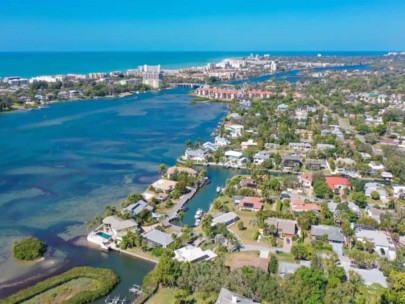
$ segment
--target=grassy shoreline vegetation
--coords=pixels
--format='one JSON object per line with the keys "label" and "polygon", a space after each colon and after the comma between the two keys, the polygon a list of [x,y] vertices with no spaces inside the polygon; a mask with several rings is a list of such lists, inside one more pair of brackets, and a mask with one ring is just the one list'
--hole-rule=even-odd
{"label": "grassy shoreline vegetation", "polygon": [[108,294],[119,281],[119,278],[112,270],[92,267],[77,267],[59,275],[49,278],[31,287],[20,291],[6,299],[0,300],[0,304],[15,304],[29,301],[34,298],[39,301],[45,301],[43,296],[47,293],[46,298],[49,302],[45,303],[56,303],[73,304],[88,303]]}
{"label": "grassy shoreline vegetation", "polygon": [[38,259],[42,257],[46,251],[46,247],[47,247],[45,243],[39,239],[34,237],[24,237],[21,241],[17,241],[13,243],[12,249],[13,255],[16,259],[20,260],[29,261],[33,261]]}

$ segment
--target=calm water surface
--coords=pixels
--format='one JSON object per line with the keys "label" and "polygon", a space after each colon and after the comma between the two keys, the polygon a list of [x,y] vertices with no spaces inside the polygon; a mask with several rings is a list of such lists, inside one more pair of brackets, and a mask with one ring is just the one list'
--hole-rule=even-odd
{"label": "calm water surface", "polygon": [[[0,201],[0,295],[10,290],[11,283],[20,282],[24,278],[45,273],[46,269],[78,265],[99,265],[111,268],[118,272],[127,284],[131,285],[151,269],[152,265],[143,261],[127,257],[122,260],[117,254],[107,255],[91,249],[78,249],[70,239],[86,233],[83,223],[101,213],[105,204],[115,204],[132,192],[142,190],[158,177],[157,168],[160,163],[172,165],[185,148],[185,140],[200,137],[207,140],[226,110],[226,105],[202,103],[192,105],[186,89],[174,89],[155,93],[141,94],[125,98],[58,103],[41,110],[13,112],[0,115]],[[49,261],[34,266],[16,262],[10,256],[10,246],[14,240],[25,235],[35,235],[45,239],[50,246]]]}

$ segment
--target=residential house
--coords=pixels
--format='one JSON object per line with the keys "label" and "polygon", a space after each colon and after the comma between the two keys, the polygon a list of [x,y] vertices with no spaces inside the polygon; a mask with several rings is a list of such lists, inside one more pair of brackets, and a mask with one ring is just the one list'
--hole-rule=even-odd
{"label": "residential house", "polygon": [[269,159],[270,157],[270,153],[267,151],[263,150],[256,153],[253,158],[254,163],[259,165],[263,163],[264,161]]}
{"label": "residential house", "polygon": [[311,144],[306,142],[291,142],[293,143],[289,143],[289,149],[297,150],[302,151],[306,151],[312,148]]}
{"label": "residential house", "polygon": [[393,190],[393,194],[394,198],[400,199],[404,199],[405,197],[405,185],[394,185],[392,186]]}
{"label": "residential house", "polygon": [[250,299],[240,296],[240,295],[230,291],[230,290],[223,288],[221,288],[220,292],[216,301],[215,304],[261,304],[257,302],[255,302]]}
{"label": "residential house", "polygon": [[257,146],[257,142],[255,142],[251,139],[250,139],[247,141],[241,142],[241,149],[244,150],[245,150],[250,147],[255,147]]}
{"label": "residential house", "polygon": [[183,166],[172,166],[166,170],[166,175],[169,179],[173,176],[179,174],[184,174],[184,173],[190,176],[196,177],[198,174],[198,172],[192,168]]}
{"label": "residential house", "polygon": [[240,201],[239,206],[239,210],[244,210],[256,212],[262,210],[265,204],[261,203],[262,199],[261,197],[245,197]]}
{"label": "residential house", "polygon": [[386,180],[389,181],[393,179],[393,177],[392,173],[385,171],[381,173],[381,177]]}
{"label": "residential house", "polygon": [[350,183],[349,179],[343,177],[331,176],[326,176],[325,179],[325,181],[328,186],[331,190],[348,188],[350,187]]}
{"label": "residential house", "polygon": [[312,174],[300,174],[298,177],[299,182],[301,183],[303,187],[307,188],[311,188],[312,186],[313,178]]}
{"label": "residential house", "polygon": [[306,161],[306,166],[308,170],[316,171],[326,169],[326,162],[323,160],[319,160],[309,159],[307,160]]}
{"label": "residential house", "polygon": [[154,189],[162,191],[167,193],[173,191],[177,183],[178,182],[170,180],[164,179],[159,179],[159,180],[155,182],[151,185]]}
{"label": "residential house", "polygon": [[317,146],[316,146],[318,150],[324,151],[328,149],[335,149],[335,146],[330,144],[317,144]]}
{"label": "residential house", "polygon": [[301,167],[302,165],[302,159],[299,157],[291,156],[287,156],[282,159],[282,163],[285,168],[290,168]]}
{"label": "residential house", "polygon": [[265,146],[266,149],[280,149],[280,145],[275,143],[266,143]]}
{"label": "residential house", "polygon": [[327,236],[327,240],[330,242],[337,243],[343,243],[345,242],[345,238],[342,232],[340,227],[331,226],[323,225],[313,225],[311,228],[311,235],[313,239],[321,238],[325,235]]}
{"label": "residential house", "polygon": [[200,162],[205,161],[206,159],[206,153],[204,150],[200,149],[195,149],[187,148],[185,152],[184,159],[189,160]]}
{"label": "residential house", "polygon": [[388,257],[388,259],[393,260],[395,257],[395,246],[393,241],[388,233],[382,231],[374,230],[358,229],[355,233],[356,239],[363,242],[366,240],[370,242],[374,243],[374,249],[379,255]]}
{"label": "residential house", "polygon": [[257,182],[255,180],[251,179],[247,179],[249,178],[241,180],[239,185],[241,186],[239,187],[248,188],[257,188]]}
{"label": "residential house", "polygon": [[279,262],[278,270],[278,274],[283,277],[284,276],[287,274],[292,274],[301,267],[304,266],[304,267],[308,267],[311,265],[308,265],[307,261],[305,261],[301,260],[299,264],[287,262]]}
{"label": "residential house", "polygon": [[142,237],[147,241],[149,246],[153,248],[162,246],[161,247],[165,248],[173,242],[173,240],[170,234],[161,231],[156,229],[153,229],[143,234]]}
{"label": "residential house", "polygon": [[277,110],[281,112],[283,112],[287,111],[289,107],[287,107],[289,106],[285,104],[281,104],[277,106]]}
{"label": "residential house", "polygon": [[114,215],[115,216],[109,216],[105,218],[102,220],[103,226],[103,230],[107,233],[111,235],[113,239],[117,239],[118,241],[122,241],[122,237],[127,234],[128,231],[132,231],[137,229],[138,225],[133,219],[125,220],[122,219]]}
{"label": "residential house", "polygon": [[214,143],[209,142],[205,142],[203,145],[203,149],[208,152],[214,153],[215,152],[218,150],[218,146]]}
{"label": "residential house", "polygon": [[225,130],[225,131],[229,131],[232,138],[237,138],[241,136],[243,136],[242,135],[244,128],[242,125],[237,124],[228,122],[227,124],[226,122],[224,126]]}
{"label": "residential house", "polygon": [[373,182],[369,182],[364,185],[364,187],[365,195],[370,198],[371,198],[371,194],[376,191],[379,195],[381,201],[387,201],[389,198],[389,196],[387,192],[384,188],[384,185],[377,183]]}
{"label": "residential house", "polygon": [[361,212],[360,208],[354,203],[351,201],[349,202],[348,203],[348,208],[354,213],[358,216],[360,216]]}
{"label": "residential house", "polygon": [[220,147],[226,146],[230,144],[231,142],[227,139],[223,137],[216,136],[214,141],[217,146]]}
{"label": "residential house", "polygon": [[194,245],[188,245],[186,246],[181,248],[174,251],[175,257],[174,255],[174,259],[178,260],[180,262],[186,262],[193,263],[211,260],[216,258],[218,256],[211,250],[202,250],[201,248],[193,246]]}
{"label": "residential house", "polygon": [[298,230],[297,221],[293,220],[289,220],[276,218],[268,218],[264,221],[269,225],[274,225],[274,226],[277,230],[278,235],[283,238],[288,237],[293,237],[293,236],[298,234]]}
{"label": "residential house", "polygon": [[212,221],[211,225],[212,227],[217,225],[218,224],[223,224],[226,226],[230,225],[237,221],[239,218],[237,214],[233,212],[228,212],[226,213],[220,213],[215,215]]}
{"label": "residential house", "polygon": [[378,162],[371,161],[368,165],[371,169],[377,171],[381,171],[385,169],[384,165],[380,164],[382,163],[376,163]]}
{"label": "residential house", "polygon": [[290,205],[291,211],[296,212],[298,213],[311,211],[312,212],[319,213],[321,210],[320,206],[314,203],[295,204],[291,204],[290,202]]}
{"label": "residential house", "polygon": [[131,204],[121,210],[122,214],[127,212],[131,215],[129,216],[138,216],[141,211],[143,210],[147,210],[152,212],[154,208],[143,200],[139,200],[138,202]]}
{"label": "residential house", "polygon": [[370,207],[372,208],[368,208],[367,211],[368,216],[374,219],[379,223],[381,222],[381,215],[383,215],[391,213],[391,214],[395,212],[394,210],[380,209],[376,209],[378,208]]}
{"label": "residential house", "polygon": [[335,162],[337,168],[343,168],[352,167],[356,165],[356,162],[353,160],[349,158],[337,158]]}

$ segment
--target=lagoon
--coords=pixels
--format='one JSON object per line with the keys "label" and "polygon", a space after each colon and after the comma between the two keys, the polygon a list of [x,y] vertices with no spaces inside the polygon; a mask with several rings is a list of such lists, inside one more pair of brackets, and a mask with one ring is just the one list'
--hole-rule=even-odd
{"label": "lagoon", "polygon": [[[67,102],[53,104],[44,109],[31,111],[18,111],[0,114],[0,232],[0,298],[12,291],[10,283],[20,282],[24,286],[24,279],[34,274],[46,274],[46,269],[58,269],[79,265],[110,265],[109,260],[113,260],[111,267],[130,285],[139,281],[153,266],[149,263],[125,256],[125,262],[119,261],[120,255],[116,253],[107,256],[96,250],[80,248],[75,245],[74,238],[87,233],[83,222],[91,220],[95,214],[102,214],[105,204],[116,204],[130,193],[142,190],[158,177],[158,164],[172,165],[185,148],[184,141],[200,137],[206,142],[226,111],[226,104],[192,103],[187,89],[173,89],[152,93],[139,94],[123,98]],[[40,263],[32,266],[14,261],[10,255],[10,246],[14,240],[25,235],[35,235],[45,240],[50,246],[48,258],[53,264]]]}

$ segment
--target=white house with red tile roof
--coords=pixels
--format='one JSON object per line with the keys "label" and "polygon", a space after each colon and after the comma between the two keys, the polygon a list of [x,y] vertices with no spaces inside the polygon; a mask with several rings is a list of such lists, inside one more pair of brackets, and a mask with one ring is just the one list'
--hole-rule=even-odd
{"label": "white house with red tile roof", "polygon": [[345,188],[350,187],[350,183],[349,179],[342,177],[331,176],[327,176],[326,178],[325,176],[325,181],[329,188],[333,190],[337,189],[341,189]]}

